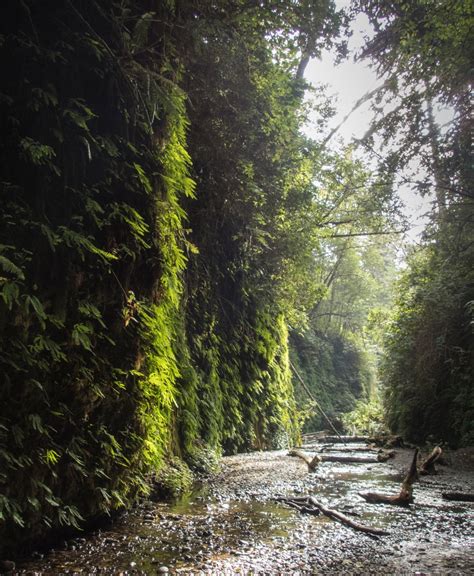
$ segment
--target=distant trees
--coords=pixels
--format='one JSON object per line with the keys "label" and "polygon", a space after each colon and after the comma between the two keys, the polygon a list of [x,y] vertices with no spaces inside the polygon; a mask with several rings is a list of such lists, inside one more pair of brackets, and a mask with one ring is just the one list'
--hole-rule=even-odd
{"label": "distant trees", "polygon": [[[400,229],[398,208],[394,202],[390,181],[382,181],[361,162],[352,158],[350,148],[345,155],[333,155],[327,150],[324,155],[324,169],[318,173],[318,194],[314,202],[314,215],[318,218],[319,244],[314,256],[317,265],[315,279],[320,285],[321,295],[309,312],[307,326],[294,328],[290,336],[292,360],[324,410],[334,419],[340,421],[341,414],[351,411],[359,399],[367,401],[376,397],[382,332],[393,300],[392,285],[397,273],[397,257],[398,235],[393,233]],[[318,410],[313,410],[305,425],[308,431],[328,426]],[[298,404],[302,408],[308,403],[308,397],[295,379]]]}
{"label": "distant trees", "polygon": [[[405,176],[420,192],[431,194],[435,206],[421,246],[413,250],[399,287],[398,305],[387,341],[384,370],[388,420],[393,429],[419,441],[430,435],[458,444],[472,442],[474,430],[474,337],[473,333],[474,269],[474,205],[472,159],[472,104],[470,98],[470,63],[472,59],[472,32],[473,16],[471,3],[445,0],[433,2],[355,2],[356,6],[368,15],[375,28],[375,34],[362,51],[362,56],[371,58],[378,72],[389,78],[385,91],[385,101],[392,101],[392,112],[386,113],[379,102],[380,116],[365,140],[369,145],[373,134],[380,133],[386,146],[385,167],[395,173],[415,158],[420,168],[415,178]],[[452,118],[445,126],[439,123],[436,111],[440,106],[450,111]]]}

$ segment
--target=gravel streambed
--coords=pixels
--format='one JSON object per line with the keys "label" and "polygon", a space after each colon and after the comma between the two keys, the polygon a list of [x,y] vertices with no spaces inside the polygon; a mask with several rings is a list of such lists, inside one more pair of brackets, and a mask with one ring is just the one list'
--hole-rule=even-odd
{"label": "gravel streambed", "polygon": [[[322,463],[314,473],[308,473],[306,464],[300,459],[287,456],[287,451],[257,452],[224,458],[222,473],[176,503],[146,502],[139,508],[124,515],[108,531],[99,531],[64,543],[58,549],[17,564],[15,573],[43,575],[72,574],[112,574],[116,575],[157,574],[331,574],[338,575],[369,574],[419,575],[474,574],[473,503],[447,502],[441,498],[441,491],[473,491],[474,452],[469,450],[450,454],[436,476],[424,477],[415,486],[415,503],[407,508],[366,503],[357,493],[372,491],[396,494],[411,459],[412,451],[398,449],[395,458],[385,463],[370,464]],[[388,530],[389,536],[375,537],[357,532],[323,516],[302,515],[274,501],[275,497],[312,494],[325,504],[363,523]]]}

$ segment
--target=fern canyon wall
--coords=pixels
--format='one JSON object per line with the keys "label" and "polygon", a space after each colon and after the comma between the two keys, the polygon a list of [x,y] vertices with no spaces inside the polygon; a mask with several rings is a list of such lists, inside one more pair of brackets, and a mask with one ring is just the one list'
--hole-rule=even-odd
{"label": "fern canyon wall", "polygon": [[[1,92],[0,340],[0,423],[1,541],[4,551],[23,541],[33,541],[55,527],[82,525],[84,520],[127,505],[147,490],[147,475],[162,468],[171,454],[192,462],[204,448],[230,451],[281,446],[298,433],[288,360],[287,317],[295,306],[286,284],[299,282],[289,262],[294,221],[309,200],[304,181],[293,183],[306,159],[297,155],[301,87],[290,68],[275,63],[266,35],[279,31],[281,13],[262,23],[252,14],[240,23],[224,17],[220,3],[194,2],[6,2],[1,25],[1,59],[5,82]],[[311,248],[299,255],[302,268]],[[285,215],[286,204],[291,204],[293,214]]]}

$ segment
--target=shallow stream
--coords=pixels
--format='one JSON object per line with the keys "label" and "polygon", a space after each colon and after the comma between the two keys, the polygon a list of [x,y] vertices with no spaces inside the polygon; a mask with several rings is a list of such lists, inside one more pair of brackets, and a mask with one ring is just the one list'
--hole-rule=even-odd
{"label": "shallow stream", "polygon": [[[363,464],[321,463],[315,473],[308,473],[306,464],[301,459],[288,457],[285,450],[232,456],[224,459],[222,473],[204,486],[196,486],[193,492],[174,503],[148,502],[117,520],[110,529],[95,532],[64,542],[56,549],[17,564],[17,573],[53,575],[72,574],[264,574],[474,574],[473,503],[448,503],[441,498],[442,490],[473,490],[471,471],[443,465],[438,475],[423,480],[415,486],[415,503],[407,508],[366,503],[357,493],[374,491],[397,494],[410,458],[408,451],[399,451],[395,459],[385,463]],[[360,522],[389,530],[389,536],[374,537],[355,531],[324,516],[303,515],[275,501],[276,496],[313,495],[326,505]]]}

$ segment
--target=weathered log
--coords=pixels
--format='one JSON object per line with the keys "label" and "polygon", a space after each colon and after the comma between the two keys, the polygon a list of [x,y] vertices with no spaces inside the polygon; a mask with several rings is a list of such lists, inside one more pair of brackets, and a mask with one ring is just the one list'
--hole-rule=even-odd
{"label": "weathered log", "polygon": [[329,430],[320,430],[322,431],[313,432],[302,434],[302,438],[305,439],[314,438],[318,438],[324,436],[326,436],[331,433],[330,432]]}
{"label": "weathered log", "polygon": [[288,456],[293,456],[298,457],[304,460],[307,464],[310,471],[314,471],[318,465],[321,461],[320,455],[316,455],[313,457],[309,456],[309,455],[302,451],[297,449],[293,449],[288,452]]}
{"label": "weathered log", "polygon": [[454,492],[443,492],[442,497],[447,500],[453,501],[457,501],[474,502],[474,493]]}
{"label": "weathered log", "polygon": [[320,455],[323,456],[328,452],[347,453],[355,453],[372,454],[377,457],[378,461],[384,462],[395,456],[396,452],[395,450],[387,450],[373,446],[361,447],[352,447],[346,446],[342,447],[337,445],[324,445],[320,446],[316,444],[308,445],[295,447],[295,449],[306,450],[317,450]]}
{"label": "weathered log", "polygon": [[343,514],[333,509],[328,508],[311,496],[306,497],[284,498],[277,498],[277,501],[285,503],[290,506],[296,508],[299,512],[314,514],[318,515],[320,512],[327,516],[340,522],[345,525],[362,532],[372,535],[388,535],[387,531],[378,528],[367,526],[352,520]]}
{"label": "weathered log", "polygon": [[304,445],[302,448],[309,450],[313,449],[322,452],[337,452],[366,453],[377,453],[383,450],[380,448],[375,447],[343,446],[330,444],[328,445],[323,445],[314,444],[310,445]]}
{"label": "weathered log", "polygon": [[367,442],[373,439],[367,436],[321,436],[314,439],[318,442],[323,443],[354,443]]}
{"label": "weathered log", "polygon": [[428,457],[423,461],[420,467],[419,473],[422,475],[434,474],[438,473],[435,467],[435,462],[439,459],[442,454],[442,449],[437,445],[432,451]]}
{"label": "weathered log", "polygon": [[354,456],[340,456],[324,454],[320,454],[321,461],[324,462],[354,463],[377,463],[381,461],[377,457],[373,457],[367,456],[368,457]]}
{"label": "weathered log", "polygon": [[314,471],[318,465],[322,462],[354,463],[370,463],[372,464],[386,461],[390,456],[383,454],[379,454],[375,457],[342,456],[323,454],[317,454],[313,457],[301,450],[293,449],[289,451],[288,455],[298,457],[304,460],[307,464],[310,470]]}
{"label": "weathered log", "polygon": [[413,502],[413,484],[418,478],[417,463],[418,449],[415,449],[414,455],[408,472],[403,481],[400,491],[398,495],[387,495],[380,493],[359,493],[360,496],[370,503],[381,503],[406,506]]}

